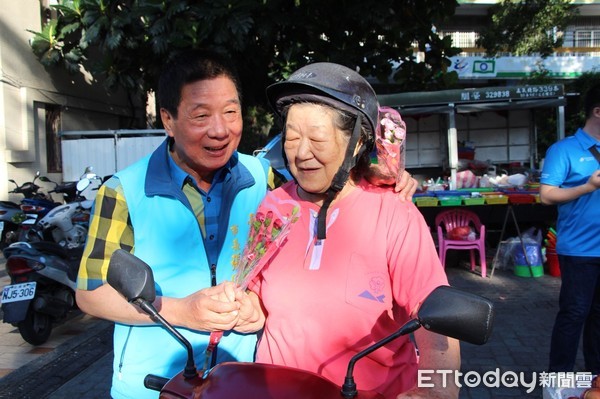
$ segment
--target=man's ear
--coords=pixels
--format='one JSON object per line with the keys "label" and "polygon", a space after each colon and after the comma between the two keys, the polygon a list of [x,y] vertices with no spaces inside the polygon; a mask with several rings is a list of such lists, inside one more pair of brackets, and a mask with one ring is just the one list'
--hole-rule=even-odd
{"label": "man's ear", "polygon": [[160,114],[162,123],[169,137],[173,137],[172,128],[172,124],[173,126],[174,119],[170,112],[164,108],[160,108]]}

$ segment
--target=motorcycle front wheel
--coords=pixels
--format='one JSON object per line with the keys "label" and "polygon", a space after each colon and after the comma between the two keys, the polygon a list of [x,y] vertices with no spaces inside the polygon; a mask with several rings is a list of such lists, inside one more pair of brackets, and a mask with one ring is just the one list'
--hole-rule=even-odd
{"label": "motorcycle front wheel", "polygon": [[17,324],[19,332],[23,339],[27,342],[33,345],[40,345],[44,343],[49,339],[52,329],[52,322],[50,316],[42,313],[36,312],[33,309],[29,308],[26,315],[25,319]]}

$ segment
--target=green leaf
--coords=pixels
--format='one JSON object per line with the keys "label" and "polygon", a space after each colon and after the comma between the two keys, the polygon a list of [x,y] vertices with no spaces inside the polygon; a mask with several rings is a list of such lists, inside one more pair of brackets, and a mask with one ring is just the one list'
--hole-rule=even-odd
{"label": "green leaf", "polygon": [[74,48],[67,52],[64,56],[65,60],[71,63],[78,64],[82,61],[83,57],[83,55],[82,51],[78,48]]}
{"label": "green leaf", "polygon": [[73,33],[80,29],[81,25],[79,22],[75,22],[62,26],[61,31],[61,36],[65,36],[69,34]]}
{"label": "green leaf", "polygon": [[121,43],[123,36],[123,32],[118,30],[112,29],[111,29],[108,35],[105,40],[106,45],[110,50],[114,50],[118,48]]}
{"label": "green leaf", "polygon": [[79,63],[75,62],[71,62],[71,61],[65,58],[64,61],[65,68],[66,68],[69,73],[74,74],[79,72],[80,71],[80,67]]}
{"label": "green leaf", "polygon": [[60,62],[61,56],[60,51],[52,49],[50,49],[42,55],[40,59],[40,62],[45,66],[49,66],[47,67],[53,66]]}

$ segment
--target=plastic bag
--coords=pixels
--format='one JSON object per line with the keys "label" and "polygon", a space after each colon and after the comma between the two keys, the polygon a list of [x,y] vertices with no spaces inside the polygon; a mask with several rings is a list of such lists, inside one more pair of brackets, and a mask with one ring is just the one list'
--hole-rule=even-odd
{"label": "plastic bag", "polygon": [[[524,241],[525,250],[524,254],[522,245],[516,246],[513,255],[514,264],[518,265],[541,266],[543,265],[543,260],[541,252],[541,247],[538,243],[530,241]],[[525,254],[526,253],[527,258],[525,258]]]}
{"label": "plastic bag", "polygon": [[[494,267],[497,269],[502,269],[513,270],[515,265],[524,266],[539,266],[543,265],[543,257],[541,249],[542,237],[542,230],[532,227],[521,233],[521,238],[517,237],[512,237],[505,240],[500,243],[498,248],[497,255],[494,260]],[[523,250],[523,245],[525,247],[526,259]]]}
{"label": "plastic bag", "polygon": [[370,181],[376,179],[383,184],[397,184],[401,177],[405,169],[406,133],[406,125],[399,113],[395,109],[387,107],[381,107],[379,110],[379,119],[376,134],[374,150],[371,155]]}
{"label": "plastic bag", "polygon": [[[543,265],[543,258],[541,249],[542,239],[542,234],[541,230],[534,227],[531,227],[522,233],[521,236],[523,243],[516,237],[517,245],[513,249],[513,258],[514,264],[519,265],[539,266]],[[523,250],[523,245],[525,248],[525,253]]]}
{"label": "plastic bag", "polygon": [[475,231],[469,226],[458,226],[447,232],[447,238],[452,240],[475,241],[477,237]]}
{"label": "plastic bag", "polygon": [[456,176],[457,189],[464,188],[474,188],[478,186],[478,178],[473,172],[469,170],[465,170],[457,173]]}
{"label": "plastic bag", "polygon": [[494,259],[494,268],[497,269],[513,270],[514,266],[514,259],[513,255],[515,251],[516,247],[521,245],[519,237],[512,237],[499,243],[499,247],[497,251],[497,255]]}

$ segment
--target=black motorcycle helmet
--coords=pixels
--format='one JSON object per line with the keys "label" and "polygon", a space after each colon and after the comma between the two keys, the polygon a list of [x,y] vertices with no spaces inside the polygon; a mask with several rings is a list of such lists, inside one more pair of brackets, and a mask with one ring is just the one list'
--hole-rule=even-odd
{"label": "black motorcycle helmet", "polygon": [[[295,102],[311,102],[322,103],[347,112],[356,115],[356,120],[352,135],[348,144],[344,160],[333,180],[327,192],[327,196],[319,212],[317,238],[323,240],[326,236],[325,231],[327,210],[336,195],[344,186],[350,174],[351,170],[363,153],[371,151],[377,126],[379,106],[375,92],[366,79],[356,72],[342,65],[325,62],[308,64],[294,72],[287,80],[270,85],[266,90],[268,101],[275,112],[280,118],[286,106]],[[358,153],[354,154],[356,146],[360,138],[362,125],[366,127],[369,139],[361,144]],[[285,140],[285,130],[281,139]],[[283,155],[287,165],[287,158]]]}

